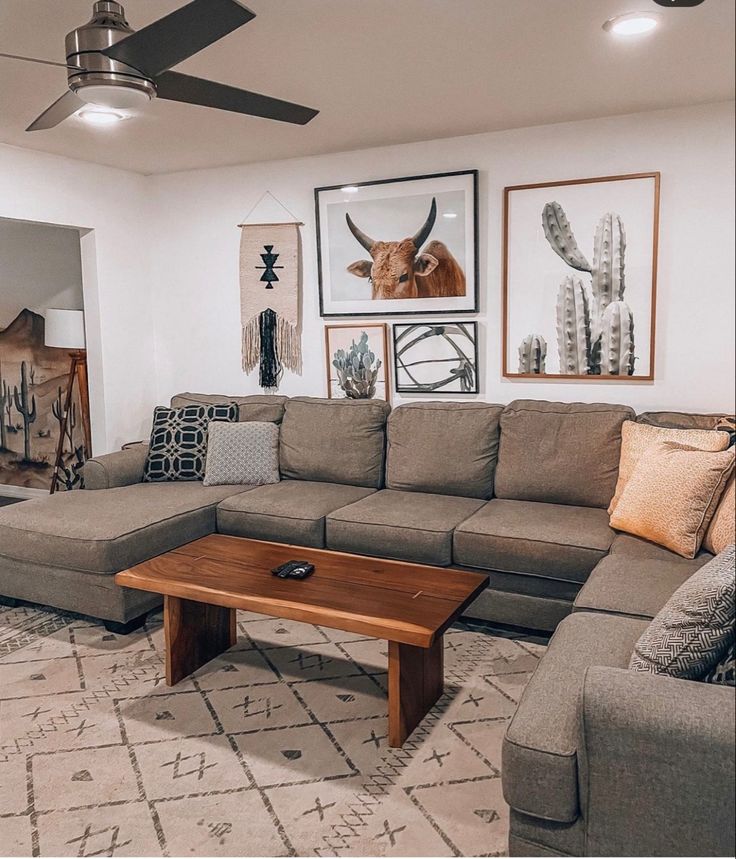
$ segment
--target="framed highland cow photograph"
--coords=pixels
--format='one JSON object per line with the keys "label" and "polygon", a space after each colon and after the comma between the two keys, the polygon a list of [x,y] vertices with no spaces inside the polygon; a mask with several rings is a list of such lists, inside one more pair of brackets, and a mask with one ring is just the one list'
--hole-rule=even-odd
{"label": "framed highland cow photograph", "polygon": [[315,188],[320,311],[322,317],[475,313],[478,307],[478,171],[465,171]]}
{"label": "framed highland cow photograph", "polygon": [[589,380],[650,381],[654,379],[657,263],[660,173],[653,172],[507,187],[504,194],[503,376],[508,377],[533,377]]}
{"label": "framed highland cow photograph", "polygon": [[390,402],[387,324],[383,323],[368,323],[364,324],[325,325],[325,340],[327,375],[327,394],[330,399],[348,398],[353,399],[383,399]]}

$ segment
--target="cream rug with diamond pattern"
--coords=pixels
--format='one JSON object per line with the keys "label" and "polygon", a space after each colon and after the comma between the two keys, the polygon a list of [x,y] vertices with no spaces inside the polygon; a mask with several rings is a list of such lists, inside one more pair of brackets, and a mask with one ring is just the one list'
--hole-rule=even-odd
{"label": "cream rug with diamond pattern", "polygon": [[163,634],[160,615],[150,618],[144,630],[125,637],[108,634],[103,627],[49,610],[0,607],[0,856],[427,856],[502,855],[506,848],[509,815],[500,791],[501,741],[506,725],[545,647],[529,640],[498,637],[460,625],[446,633],[446,694],[400,751],[386,747],[386,643],[322,628],[239,612],[239,645],[172,689],[163,684]]}

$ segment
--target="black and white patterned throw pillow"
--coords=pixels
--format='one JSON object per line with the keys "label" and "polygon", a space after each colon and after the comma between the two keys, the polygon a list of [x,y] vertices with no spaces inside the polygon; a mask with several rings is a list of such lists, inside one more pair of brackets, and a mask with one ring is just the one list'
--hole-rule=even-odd
{"label": "black and white patterned throw pillow", "polygon": [[724,657],[733,638],[735,611],[735,547],[731,545],[697,571],[676,590],[636,643],[629,666],[632,670],[666,675],[693,680],[703,679]]}
{"label": "black and white patterned throw pillow", "polygon": [[715,667],[708,672],[703,679],[706,682],[719,685],[736,686],[736,641],[732,641],[725,654],[720,660]]}
{"label": "black and white patterned throw pillow", "polygon": [[209,422],[213,420],[234,422],[238,420],[238,406],[234,403],[224,405],[194,405],[177,408],[155,407],[149,453],[145,464],[143,482],[191,481],[202,480],[204,476],[207,446],[207,433]]}
{"label": "black and white patterned throw pillow", "polygon": [[213,421],[209,426],[204,485],[261,485],[277,483],[280,479],[278,446],[279,442],[279,427],[274,423],[254,421],[232,423]]}

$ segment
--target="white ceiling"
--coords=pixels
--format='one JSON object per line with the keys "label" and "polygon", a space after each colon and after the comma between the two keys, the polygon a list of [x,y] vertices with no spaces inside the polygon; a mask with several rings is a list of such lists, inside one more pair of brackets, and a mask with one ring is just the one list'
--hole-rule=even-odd
{"label": "white ceiling", "polygon": [[[649,0],[244,0],[258,17],[178,67],[183,71],[322,109],[320,115],[305,128],[167,101],[153,102],[142,114],[111,129],[92,129],[74,117],[53,130],[25,133],[23,128],[65,90],[65,70],[0,59],[0,140],[4,142],[149,174],[315,154],[708,102],[734,99],[734,0],[708,0],[694,8],[663,9]],[[89,18],[92,0],[0,0],[0,51],[64,61],[63,35]],[[635,39],[614,38],[600,28],[615,13],[654,8],[662,13],[662,26],[653,34]],[[185,0],[128,0],[124,3],[130,23],[136,30],[182,5]]]}

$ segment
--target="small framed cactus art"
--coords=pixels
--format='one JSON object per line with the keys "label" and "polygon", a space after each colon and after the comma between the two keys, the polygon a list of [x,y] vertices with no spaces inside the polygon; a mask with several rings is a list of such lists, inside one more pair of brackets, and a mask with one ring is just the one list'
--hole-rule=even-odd
{"label": "small framed cactus art", "polygon": [[388,360],[387,325],[383,323],[367,323],[369,324],[329,325],[325,327],[326,362],[327,366],[327,393],[329,398],[370,399],[384,399],[390,402],[389,365]]}
{"label": "small framed cactus art", "polygon": [[654,380],[654,358],[660,175],[655,172],[506,187],[504,194],[504,293],[503,372],[505,377],[563,377],[567,379],[647,381]]}

